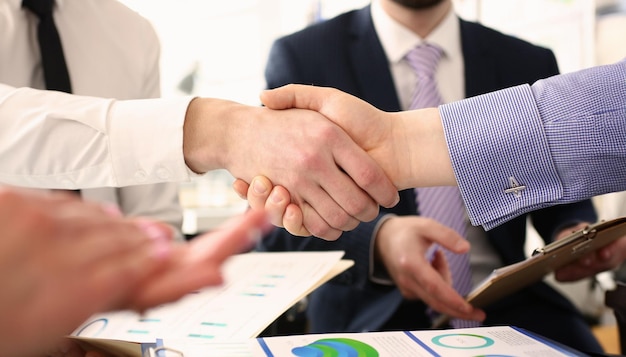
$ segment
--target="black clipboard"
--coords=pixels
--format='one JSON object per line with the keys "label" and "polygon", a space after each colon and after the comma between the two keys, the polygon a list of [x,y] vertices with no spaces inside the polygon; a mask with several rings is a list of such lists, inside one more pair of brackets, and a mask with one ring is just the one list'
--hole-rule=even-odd
{"label": "black clipboard", "polygon": [[[621,217],[612,220],[602,221],[585,227],[560,240],[556,241],[534,251],[530,257],[523,261],[494,270],[485,280],[479,284],[467,295],[466,300],[475,307],[483,308],[496,301],[542,279],[548,274],[580,258],[589,253],[599,249],[626,235],[626,217]],[[433,324],[434,329],[444,326],[449,320],[449,316],[441,315]]]}

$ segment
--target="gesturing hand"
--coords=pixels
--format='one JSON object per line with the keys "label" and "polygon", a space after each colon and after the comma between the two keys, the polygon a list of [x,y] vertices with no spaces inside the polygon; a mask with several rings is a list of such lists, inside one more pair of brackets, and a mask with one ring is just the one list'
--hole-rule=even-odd
{"label": "gesturing hand", "polygon": [[455,253],[466,253],[469,249],[469,243],[453,230],[431,219],[417,216],[390,217],[381,225],[375,240],[375,255],[380,264],[384,265],[389,275],[402,294],[407,299],[420,299],[436,311],[457,318],[480,321],[484,320],[485,316],[483,311],[472,307],[452,288],[452,277],[444,254],[441,250],[437,250],[432,261],[428,261],[426,256],[429,248],[435,243]]}
{"label": "gesturing hand", "polygon": [[0,226],[4,232],[0,242],[0,281],[3,285],[0,295],[0,336],[0,355],[17,356],[50,353],[62,337],[70,333],[94,313],[122,309],[142,310],[171,301],[200,288],[221,283],[220,267],[228,257],[250,247],[268,227],[263,211],[252,212],[236,219],[214,232],[198,237],[192,243],[179,243],[172,240],[172,232],[167,225],[142,219],[125,219],[112,209],[78,199],[75,195],[63,193],[43,194],[37,192],[0,188]]}

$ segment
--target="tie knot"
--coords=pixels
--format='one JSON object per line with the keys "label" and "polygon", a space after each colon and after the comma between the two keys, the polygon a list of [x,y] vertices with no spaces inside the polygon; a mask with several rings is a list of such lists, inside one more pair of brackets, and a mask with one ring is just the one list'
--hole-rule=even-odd
{"label": "tie knot", "polygon": [[405,57],[408,63],[419,77],[433,77],[437,66],[442,54],[442,50],[437,46],[430,44],[420,44],[410,51]]}
{"label": "tie knot", "polygon": [[22,6],[28,9],[35,14],[40,18],[42,18],[51,14],[54,4],[55,0],[22,0]]}

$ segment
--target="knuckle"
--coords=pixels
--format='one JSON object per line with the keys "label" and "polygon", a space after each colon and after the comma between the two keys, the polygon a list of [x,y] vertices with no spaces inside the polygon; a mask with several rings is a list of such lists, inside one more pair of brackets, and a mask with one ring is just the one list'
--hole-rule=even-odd
{"label": "knuckle", "polygon": [[340,211],[333,214],[329,217],[328,221],[328,225],[336,229],[343,230],[349,230],[355,228],[357,223],[356,220],[344,211]]}
{"label": "knuckle", "polygon": [[355,180],[358,182],[361,187],[367,191],[377,186],[380,181],[379,171],[374,168],[376,167],[369,165],[363,165],[360,169],[356,174]]}
{"label": "knuckle", "polygon": [[333,229],[327,226],[323,226],[325,227],[316,227],[313,229],[309,228],[309,230],[313,236],[329,241],[335,241],[341,236],[342,232],[335,229]]}
{"label": "knuckle", "polygon": [[437,291],[437,285],[431,282],[427,281],[421,283],[422,288],[423,288],[427,295],[432,296],[434,296]]}

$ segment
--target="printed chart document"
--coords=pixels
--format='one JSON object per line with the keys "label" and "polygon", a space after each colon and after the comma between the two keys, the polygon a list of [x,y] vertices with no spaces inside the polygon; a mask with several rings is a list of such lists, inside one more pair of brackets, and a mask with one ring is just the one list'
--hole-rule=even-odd
{"label": "printed chart document", "polygon": [[186,345],[167,340],[161,341],[167,346],[173,346],[172,350],[178,350],[178,354],[170,353],[166,356],[203,357],[330,357],[346,356],[371,357],[428,357],[432,356],[453,357],[495,356],[502,357],[539,357],[588,356],[584,354],[519,328],[506,326],[482,327],[462,329],[353,333],[296,335],[291,336],[259,338],[245,342],[235,343],[201,343]]}
{"label": "printed chart document", "polygon": [[234,256],[227,261],[223,270],[225,283],[221,286],[208,288],[186,296],[179,301],[149,310],[141,315],[132,311],[124,311],[94,315],[73,333],[72,337],[108,350],[112,349],[120,354],[141,356],[140,350],[142,343],[154,344],[156,340],[166,338],[188,342],[230,340],[244,340],[255,337],[260,333],[285,311],[320,285],[353,265],[352,261],[341,259],[344,251],[328,251],[324,252],[252,252]]}

